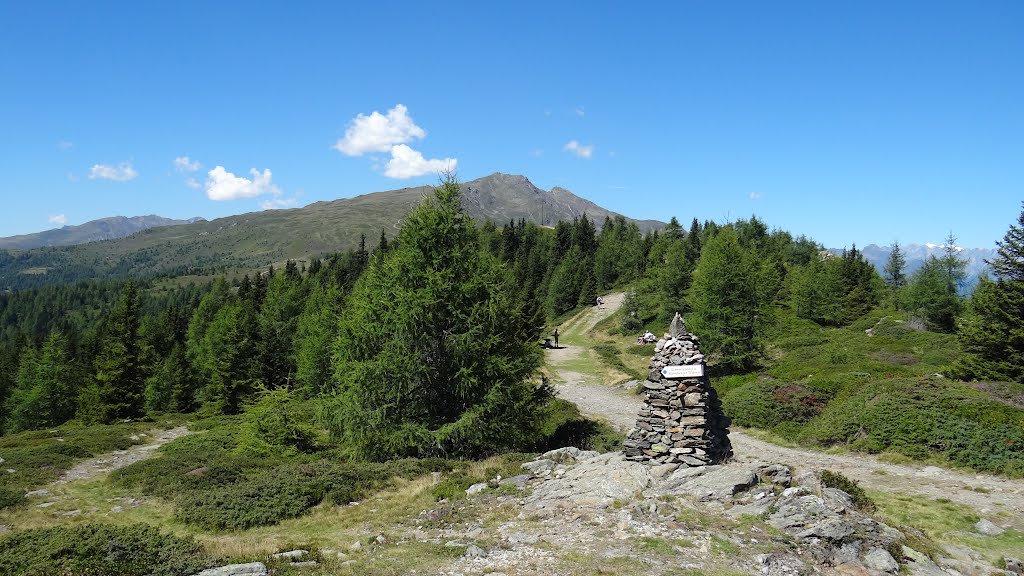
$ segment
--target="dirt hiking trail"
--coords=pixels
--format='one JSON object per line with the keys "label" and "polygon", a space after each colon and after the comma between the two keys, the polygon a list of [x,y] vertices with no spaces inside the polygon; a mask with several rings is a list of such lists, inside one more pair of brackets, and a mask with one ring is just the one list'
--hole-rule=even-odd
{"label": "dirt hiking trail", "polygon": [[[828,469],[840,472],[869,489],[934,499],[944,498],[974,509],[981,515],[997,512],[1008,512],[1014,517],[1013,524],[1018,529],[1024,529],[1024,482],[932,466],[893,464],[882,462],[870,455],[852,453],[834,454],[771,444],[734,428],[729,433],[736,459],[743,461],[768,461],[784,463],[800,469]],[[584,311],[561,326],[560,331],[568,341],[562,349],[547,350],[547,365],[560,382],[555,386],[559,396],[576,404],[583,413],[603,419],[625,432],[633,427],[642,397],[608,383],[596,381],[595,377],[565,368],[565,364],[580,359],[589,341],[587,332],[601,320],[614,313],[622,304],[625,295],[618,293],[604,297],[605,305],[600,309],[593,307]]]}

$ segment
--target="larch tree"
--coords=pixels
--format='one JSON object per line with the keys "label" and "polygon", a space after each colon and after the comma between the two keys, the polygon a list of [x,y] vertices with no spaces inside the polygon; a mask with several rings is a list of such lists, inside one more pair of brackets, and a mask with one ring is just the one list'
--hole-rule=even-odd
{"label": "larch tree", "polygon": [[377,460],[406,456],[477,456],[508,449],[526,448],[535,438],[538,411],[546,395],[531,380],[540,358],[534,333],[528,341],[523,338],[524,320],[509,273],[496,257],[482,249],[476,227],[461,207],[459,186],[450,176],[409,216],[398,235],[397,248],[373,258],[348,299],[334,351],[335,388],[323,407],[324,422],[358,457]]}

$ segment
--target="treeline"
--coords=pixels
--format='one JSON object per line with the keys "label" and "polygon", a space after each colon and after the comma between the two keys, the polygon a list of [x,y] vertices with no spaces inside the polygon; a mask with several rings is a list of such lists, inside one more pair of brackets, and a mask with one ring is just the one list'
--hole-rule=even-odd
{"label": "treeline", "polygon": [[[965,310],[975,319],[979,306],[967,305],[956,295],[965,265],[952,248],[907,279],[898,245],[882,277],[854,247],[836,257],[808,238],[772,229],[755,217],[723,225],[694,219],[686,231],[674,217],[662,231],[645,234],[624,218],[606,219],[599,228],[585,216],[547,228],[523,221],[478,226],[465,221],[460,243],[433,228],[439,216],[428,211],[421,224],[428,232],[405,228],[391,243],[383,232],[371,252],[364,237],[357,249],[300,264],[293,262],[230,282],[224,277],[210,284],[169,289],[133,283],[89,282],[0,294],[0,419],[5,433],[59,424],[70,419],[108,422],[160,411],[237,413],[263,390],[287,389],[307,397],[334,394],[347,377],[340,362],[363,342],[355,338],[351,297],[368,267],[384,268],[408,256],[401,242],[414,242],[412,255],[433,254],[439,259],[421,264],[432,270],[447,270],[445,259],[479,253],[496,262],[497,272],[485,265],[489,286],[467,286],[483,295],[507,288],[515,304],[508,313],[518,341],[536,343],[545,325],[582,305],[591,305],[601,292],[620,287],[628,289],[622,328],[629,333],[647,327],[661,332],[676,311],[683,312],[719,371],[748,371],[763,362],[763,336],[779,306],[791,307],[797,315],[827,326],[844,326],[880,304],[904,310],[933,329],[950,331]],[[465,280],[457,272],[445,272],[453,277],[426,276],[421,280],[439,294]],[[397,318],[363,316],[378,331],[397,331]],[[451,203],[452,190],[441,202],[448,218],[470,220]],[[397,296],[396,280],[373,288],[384,298]],[[995,302],[993,283],[983,283],[979,293]],[[417,314],[418,300],[408,302],[408,314]]]}

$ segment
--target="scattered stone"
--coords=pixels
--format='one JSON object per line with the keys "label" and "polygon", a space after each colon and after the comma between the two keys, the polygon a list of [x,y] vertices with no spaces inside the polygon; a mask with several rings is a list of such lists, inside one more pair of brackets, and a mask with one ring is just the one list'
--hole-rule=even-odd
{"label": "scattered stone", "polygon": [[123,507],[118,505],[111,508],[110,512],[113,513],[119,513],[123,512],[124,508]]}
{"label": "scattered stone", "polygon": [[530,480],[531,476],[526,474],[521,474],[511,477],[502,479],[497,483],[500,485],[514,485],[521,489],[525,489],[529,480]]}
{"label": "scattered stone", "polygon": [[362,546],[361,542],[357,540],[348,548],[352,552],[357,552],[361,550]]}
{"label": "scattered stone", "polygon": [[482,482],[478,483],[472,485],[467,489],[465,491],[467,495],[474,495],[480,493],[488,487],[488,482]]}
{"label": "scattered stone", "polygon": [[472,559],[483,558],[487,556],[487,552],[482,549],[474,544],[470,544],[467,548],[464,554],[464,558]]}
{"label": "scattered stone", "polygon": [[48,496],[51,494],[49,490],[45,489],[39,489],[37,490],[30,491],[25,494],[26,497],[33,497]]}
{"label": "scattered stone", "polygon": [[896,573],[899,569],[899,565],[888,551],[878,548],[873,548],[864,556],[864,565],[871,569],[889,573]]}
{"label": "scattered stone", "polygon": [[1022,560],[1015,558],[1005,558],[1005,567],[1006,571],[1019,575],[1024,574],[1024,563]]}
{"label": "scattered stone", "polygon": [[9,474],[15,474],[16,472],[16,470],[11,468],[7,468],[6,471]]}
{"label": "scattered stone", "polygon": [[42,508],[46,508],[51,506],[57,503],[56,501],[47,501],[49,502],[44,502],[37,505],[37,507]]}
{"label": "scattered stone", "polygon": [[74,509],[76,510],[66,511],[61,513],[61,516],[68,517],[77,516],[81,514],[82,510],[78,509]]}
{"label": "scattered stone", "polygon": [[306,561],[302,561],[294,562],[294,561],[289,565],[293,567],[302,568],[315,567],[319,565],[317,561],[313,560],[308,560]]}
{"label": "scattered stone", "polygon": [[556,464],[555,462],[549,459],[542,458],[529,462],[523,463],[521,467],[535,476],[543,474],[545,472],[549,472],[555,468]]}
{"label": "scattered stone", "polygon": [[387,541],[383,534],[378,534],[374,541],[375,543],[379,545],[383,545],[387,543]]}
{"label": "scattered stone", "polygon": [[1000,536],[1006,531],[985,518],[982,518],[973,526],[977,532],[987,536]]}
{"label": "scattered stone", "polygon": [[272,555],[273,558],[282,559],[295,559],[303,557],[309,554],[309,550],[299,549],[289,551],[277,553]]}
{"label": "scattered stone", "polygon": [[509,543],[513,545],[522,544],[535,544],[539,539],[535,536],[523,533],[512,533],[506,538]]}
{"label": "scattered stone", "polygon": [[254,562],[243,564],[234,564],[205,570],[193,576],[269,576],[269,573],[264,563],[260,562]]}

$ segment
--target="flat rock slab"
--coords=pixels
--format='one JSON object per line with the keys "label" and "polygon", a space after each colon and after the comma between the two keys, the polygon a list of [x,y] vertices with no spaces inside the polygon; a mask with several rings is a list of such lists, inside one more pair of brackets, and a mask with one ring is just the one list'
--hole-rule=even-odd
{"label": "flat rock slab", "polygon": [[626,500],[632,498],[651,484],[652,478],[649,467],[642,463],[626,461],[620,453],[607,453],[588,459],[566,470],[564,476],[546,481],[536,487],[526,501],[527,505],[535,509],[552,508],[565,506],[606,507],[616,500]]}
{"label": "flat rock slab", "polygon": [[749,466],[731,464],[686,468],[681,468],[672,473],[665,481],[659,492],[669,494],[690,496],[702,501],[717,500],[725,500],[752,487],[758,483],[758,477],[756,471]]}
{"label": "flat rock slab", "polygon": [[193,576],[270,576],[265,564],[261,562],[254,562],[252,563],[238,564],[228,565],[216,568],[210,568],[199,573]]}

